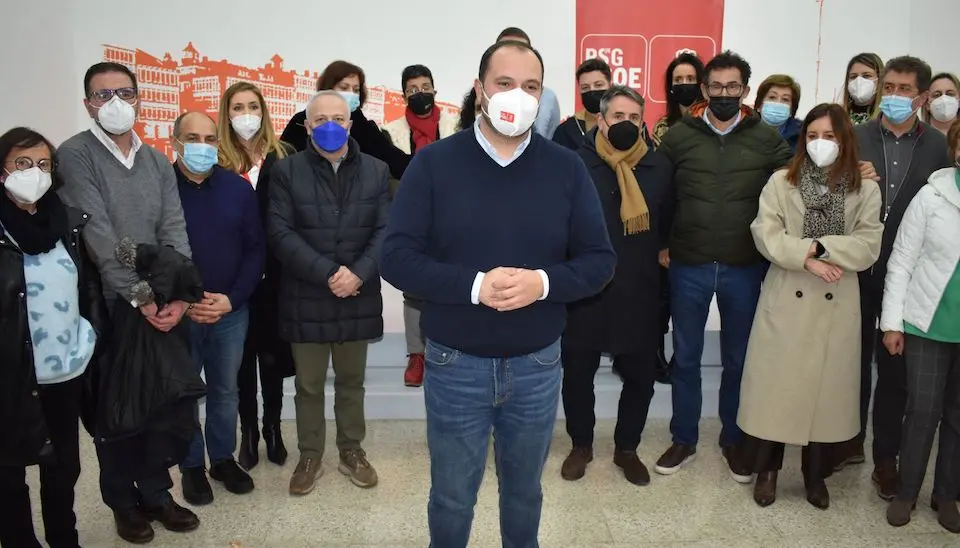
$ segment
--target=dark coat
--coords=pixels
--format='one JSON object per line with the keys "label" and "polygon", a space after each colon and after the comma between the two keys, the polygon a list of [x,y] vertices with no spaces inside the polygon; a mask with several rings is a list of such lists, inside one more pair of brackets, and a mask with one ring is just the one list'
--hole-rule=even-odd
{"label": "dark coat", "polygon": [[[0,466],[23,466],[44,462],[55,454],[55,448],[51,445],[40,401],[25,298],[26,292],[23,269],[23,254],[10,240],[7,234],[0,229],[0,325],[0,346],[3,356],[0,368],[0,422],[4,429],[0,442]],[[77,266],[80,314],[91,324],[98,336],[96,349],[84,377],[90,375],[102,353],[108,321],[99,274],[82,244],[81,233],[90,216],[67,206],[68,232],[62,236],[61,241]]]}
{"label": "dark coat", "polygon": [[[268,245],[264,277],[258,286],[250,302],[249,310],[250,314],[248,333],[260,363],[260,367],[272,367],[281,375],[286,377],[295,375],[295,370],[290,345],[279,337],[279,301],[281,265]],[[260,216],[265,235],[267,228],[267,212],[269,201],[269,190],[271,186],[271,171],[278,159],[276,153],[272,152],[264,157],[256,188]],[[290,144],[280,142],[289,157],[297,152]]]}
{"label": "dark coat", "polygon": [[665,217],[662,213],[668,205],[671,193],[672,165],[661,153],[650,150],[633,169],[650,212],[651,230],[637,234],[625,235],[620,215],[621,196],[615,172],[598,155],[595,145],[596,128],[590,132],[579,152],[596,186],[606,221],[610,240],[618,258],[616,270],[612,281],[597,295],[569,305],[567,325],[562,341],[565,347],[619,354],[637,354],[652,359],[662,337],[660,318],[660,270],[658,254],[665,239]]}
{"label": "dark coat", "polygon": [[[577,151],[584,144],[591,132],[586,130],[586,125],[584,121],[578,119],[575,115],[568,118],[557,128],[552,139],[554,142],[571,150]],[[645,123],[641,129],[641,133],[642,137],[646,142],[649,148],[654,149],[654,143],[647,129]],[[591,113],[586,115],[593,116]]]}
{"label": "dark coat", "polygon": [[[277,162],[271,173],[270,200],[267,219],[269,245],[282,266],[279,303],[280,336],[290,343],[333,343],[376,339],[383,335],[382,300],[378,261],[390,204],[389,173],[386,164],[360,151],[357,143],[351,138],[346,156],[335,173],[330,162],[312,148]],[[357,296],[340,299],[329,289],[328,280],[342,266],[346,266],[363,281]]]}
{"label": "dark coat", "polygon": [[780,128],[780,134],[787,143],[791,151],[795,153],[798,142],[800,129],[802,128],[802,120],[795,118],[791,118],[785,122],[782,128]]}
{"label": "dark coat", "polygon": [[[387,163],[391,175],[397,180],[401,179],[404,172],[412,157],[393,145],[389,137],[385,136],[376,123],[365,118],[363,111],[359,108],[351,114],[352,124],[350,132],[350,137],[357,142],[362,152]],[[298,151],[303,151],[307,149],[309,141],[304,125],[306,118],[305,110],[297,113],[290,119],[281,136],[281,140],[291,145]]]}

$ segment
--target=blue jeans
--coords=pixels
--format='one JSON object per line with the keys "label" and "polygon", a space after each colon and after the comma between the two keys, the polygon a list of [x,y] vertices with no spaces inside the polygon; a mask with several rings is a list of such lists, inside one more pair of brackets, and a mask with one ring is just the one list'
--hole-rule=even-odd
{"label": "blue jeans", "polygon": [[431,485],[428,512],[431,548],[465,548],[468,543],[478,491],[485,471],[490,433],[493,432],[496,467],[499,482],[501,535],[503,548],[536,548],[542,504],[541,476],[552,438],[561,386],[560,340],[539,351],[515,358],[481,358],[429,341],[425,350],[426,368],[424,382],[428,442],[431,464]]}
{"label": "blue jeans", "polygon": [[180,468],[204,467],[205,442],[211,465],[221,460],[232,460],[235,449],[239,399],[238,390],[238,373],[241,365],[249,318],[248,309],[244,306],[227,314],[214,324],[204,324],[190,323],[193,357],[198,366],[204,373],[207,386],[205,432],[196,431],[187,456]]}
{"label": "blue jeans", "polygon": [[672,261],[670,266],[671,308],[674,330],[674,350],[675,364],[671,374],[673,415],[670,426],[674,444],[697,445],[702,404],[701,372],[705,330],[712,298],[716,293],[721,322],[721,355],[722,373],[719,397],[719,414],[722,424],[719,443],[723,447],[738,444],[743,434],[736,424],[739,402],[741,380],[749,338],[766,266],[762,263],[746,266],[733,266],[716,263],[693,265]]}

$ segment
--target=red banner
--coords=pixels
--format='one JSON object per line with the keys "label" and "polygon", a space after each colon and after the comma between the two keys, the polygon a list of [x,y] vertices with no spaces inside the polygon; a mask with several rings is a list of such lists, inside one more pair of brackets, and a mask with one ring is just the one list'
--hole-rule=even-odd
{"label": "red banner", "polygon": [[[720,51],[723,23],[724,0],[671,0],[667,2],[652,0],[577,0],[576,13],[577,65],[587,59],[601,58],[611,66],[614,84],[626,85],[639,91],[646,98],[645,119],[650,128],[666,111],[665,82],[665,71],[670,62],[681,53],[689,51],[696,53],[705,63]],[[575,93],[577,110],[581,109],[578,88]]]}

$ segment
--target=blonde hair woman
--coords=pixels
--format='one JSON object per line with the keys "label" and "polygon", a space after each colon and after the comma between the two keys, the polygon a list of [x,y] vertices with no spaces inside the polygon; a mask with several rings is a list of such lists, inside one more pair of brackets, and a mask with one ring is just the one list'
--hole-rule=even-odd
{"label": "blonde hair woman", "polygon": [[[283,377],[293,375],[293,364],[290,346],[279,338],[277,327],[277,301],[279,278],[279,267],[272,253],[268,251],[265,275],[250,303],[250,319],[244,356],[239,375],[239,411],[241,422],[241,446],[237,461],[248,471],[258,464],[260,432],[258,428],[257,375],[258,363],[264,405],[262,433],[266,443],[268,460],[282,466],[288,456],[280,432]],[[294,153],[293,148],[277,138],[263,95],[255,85],[245,82],[240,82],[228,87],[220,103],[219,116],[219,162],[221,167],[234,171],[249,180],[257,192],[261,220],[265,222],[271,168],[276,161]]]}
{"label": "blonde hair woman", "polygon": [[860,124],[875,118],[879,115],[880,111],[881,88],[880,83],[882,81],[884,64],[881,58],[876,53],[860,53],[849,61],[845,75],[845,83],[842,96],[842,104],[854,125]]}

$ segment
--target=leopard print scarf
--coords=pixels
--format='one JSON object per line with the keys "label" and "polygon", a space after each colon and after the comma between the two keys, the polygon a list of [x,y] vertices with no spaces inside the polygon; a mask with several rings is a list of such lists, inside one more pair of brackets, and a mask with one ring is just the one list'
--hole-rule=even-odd
{"label": "leopard print scarf", "polygon": [[[848,175],[843,176],[832,191],[829,190],[829,177],[828,170],[818,167],[808,160],[801,168],[799,190],[806,210],[803,221],[803,238],[819,238],[829,235],[845,235],[845,197],[849,179]],[[827,192],[822,191],[824,187],[828,188]]]}

